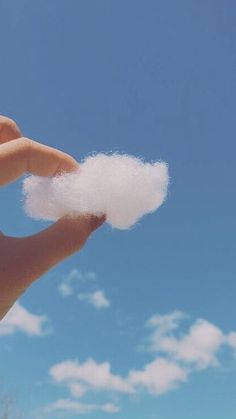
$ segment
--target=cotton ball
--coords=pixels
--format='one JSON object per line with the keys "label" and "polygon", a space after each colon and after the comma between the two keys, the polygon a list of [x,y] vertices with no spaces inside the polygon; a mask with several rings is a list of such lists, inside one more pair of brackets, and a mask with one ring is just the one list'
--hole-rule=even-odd
{"label": "cotton ball", "polygon": [[115,154],[104,154],[100,153],[89,157],[82,162],[77,171],[52,178],[46,178],[35,176],[31,176],[24,180],[23,188],[25,199],[25,209],[27,214],[35,218],[55,221],[64,215],[89,213],[99,215],[105,213],[107,222],[114,227],[121,229],[127,229],[137,222],[141,217],[156,210],[163,202],[166,196],[168,183],[168,171],[167,164],[163,162],[145,163],[141,160],[132,156]]}

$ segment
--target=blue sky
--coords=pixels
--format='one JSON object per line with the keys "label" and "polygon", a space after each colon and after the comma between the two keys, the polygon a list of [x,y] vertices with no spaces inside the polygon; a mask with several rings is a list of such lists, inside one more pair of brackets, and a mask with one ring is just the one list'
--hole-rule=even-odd
{"label": "blue sky", "polygon": [[[5,391],[14,397],[24,419],[92,418],[149,419],[235,419],[236,350],[235,277],[236,268],[235,251],[235,172],[236,26],[236,4],[231,1],[109,0],[90,1],[70,0],[33,1],[0,0],[0,31],[1,79],[0,112],[16,120],[26,136],[66,151],[79,160],[92,151],[119,151],[153,160],[163,159],[168,162],[171,179],[167,201],[155,214],[146,217],[131,231],[113,230],[107,225],[95,233],[84,249],[46,274],[21,299],[5,326],[0,326],[0,382]],[[1,228],[5,233],[19,236],[34,233],[47,224],[28,219],[22,208],[21,180],[1,189]],[[70,295],[62,296],[61,283],[70,285]]]}

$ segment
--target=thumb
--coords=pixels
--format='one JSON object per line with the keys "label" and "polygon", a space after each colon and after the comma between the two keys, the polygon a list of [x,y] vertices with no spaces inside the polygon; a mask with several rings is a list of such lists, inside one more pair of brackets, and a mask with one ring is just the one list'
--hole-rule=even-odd
{"label": "thumb", "polygon": [[100,217],[89,215],[69,217],[67,216],[60,219],[46,229],[32,236],[21,239],[26,241],[27,255],[27,260],[28,268],[31,272],[34,280],[56,264],[63,260],[82,248],[93,231],[94,231],[104,223],[105,219],[104,215]]}
{"label": "thumb", "polygon": [[16,300],[31,284],[31,283],[42,275],[55,265],[81,248],[93,231],[103,224],[105,220],[105,216],[98,217],[89,215],[84,216],[63,217],[54,224],[42,231],[31,236],[20,238],[10,237],[0,234],[0,266],[2,274],[0,277],[0,288],[1,292],[0,299],[0,320]]}
{"label": "thumb", "polygon": [[[5,251],[5,263],[7,257],[10,258],[8,265],[8,275],[15,280],[15,284],[17,283],[23,291],[36,279],[46,272],[55,265],[83,247],[91,233],[105,222],[105,216],[98,217],[91,215],[82,216],[64,217],[44,230],[31,236],[20,238],[7,237]],[[15,264],[10,262],[14,260]]]}

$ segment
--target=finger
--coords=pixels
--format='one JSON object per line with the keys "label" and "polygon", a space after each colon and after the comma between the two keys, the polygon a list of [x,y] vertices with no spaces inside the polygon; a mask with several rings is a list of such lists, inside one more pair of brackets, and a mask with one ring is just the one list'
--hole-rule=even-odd
{"label": "finger", "polygon": [[35,175],[44,176],[53,176],[64,171],[67,172],[72,171],[78,168],[78,162],[69,155],[61,151],[26,138],[21,138],[16,140],[16,139],[1,145],[0,148],[0,186],[11,182],[19,178],[24,173],[29,172]]}
{"label": "finger", "polygon": [[4,116],[0,115],[0,144],[19,138],[22,136],[19,128],[15,122],[11,119]]}
{"label": "finger", "polygon": [[57,222],[46,229],[34,235],[22,238],[17,238],[2,236],[0,239],[0,287],[1,291],[0,300],[0,319],[9,309],[20,295],[30,286],[33,281],[42,275],[55,265],[72,254],[83,246],[93,231],[103,224],[105,220],[105,216],[98,217],[86,215],[88,216],[64,217]]}
{"label": "finger", "polygon": [[26,252],[22,251],[22,256],[25,260],[25,264],[29,272],[28,276],[30,281],[42,275],[46,271],[58,263],[82,248],[93,231],[94,231],[103,224],[105,220],[105,216],[98,217],[89,215],[82,216],[72,217],[67,216],[62,218],[55,223],[44,230],[34,235],[21,239],[21,250],[23,242]]}

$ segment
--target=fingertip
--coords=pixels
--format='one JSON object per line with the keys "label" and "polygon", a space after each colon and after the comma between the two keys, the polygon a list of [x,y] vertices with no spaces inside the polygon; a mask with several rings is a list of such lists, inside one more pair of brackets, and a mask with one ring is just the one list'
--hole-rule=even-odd
{"label": "fingertip", "polygon": [[0,115],[0,144],[16,139],[21,137],[21,131],[20,129],[14,120],[11,119],[2,115]]}
{"label": "fingertip", "polygon": [[64,173],[69,173],[78,170],[79,166],[78,162],[71,156],[67,154],[63,153],[63,155],[57,168],[54,175],[60,175]]}
{"label": "fingertip", "polygon": [[92,232],[93,231],[100,227],[105,221],[106,219],[106,215],[104,214],[100,215],[102,216],[91,215],[90,220],[90,224]]}

